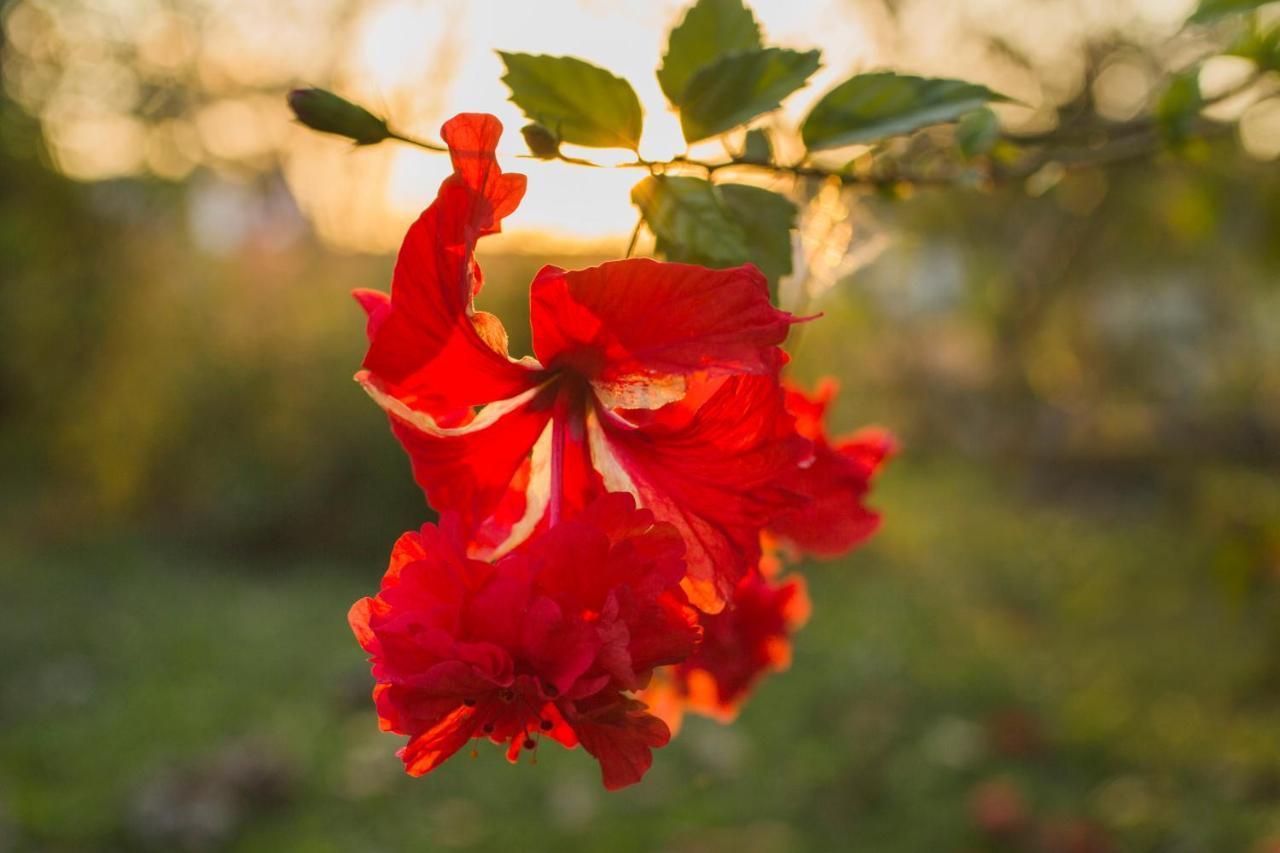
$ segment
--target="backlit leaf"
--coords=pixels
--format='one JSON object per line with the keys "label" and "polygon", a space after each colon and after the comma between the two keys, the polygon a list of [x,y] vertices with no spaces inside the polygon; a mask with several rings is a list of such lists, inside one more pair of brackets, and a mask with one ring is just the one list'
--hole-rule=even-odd
{"label": "backlit leaf", "polygon": [[956,142],[962,154],[969,159],[989,152],[999,139],[1001,130],[998,119],[990,108],[984,107],[962,116],[956,127]]}
{"label": "backlit leaf", "polygon": [[1251,11],[1267,4],[1273,0],[1201,0],[1190,20],[1197,23],[1208,22],[1226,15]]}
{"label": "backlit leaf", "polygon": [[920,77],[889,72],[876,72],[854,76],[823,96],[809,113],[801,128],[803,139],[811,151],[873,141],[909,132],[931,125],[952,121],[990,102],[1009,100],[984,86],[953,79]]}
{"label": "backlit leaf", "polygon": [[632,200],[639,208],[646,224],[656,237],[659,251],[672,260],[686,260],[701,258],[708,266],[730,266],[744,262],[748,254],[745,232],[737,223],[730,219],[713,185],[704,179],[684,176],[655,175],[644,178],[632,190]]}
{"label": "backlit leaf", "polygon": [[778,193],[752,185],[738,184],[719,184],[717,188],[728,214],[743,230],[747,238],[748,260],[756,264],[769,279],[772,287],[776,288],[778,280],[792,272],[792,252],[791,233],[795,226],[797,207],[790,199]]}
{"label": "backlit leaf", "polygon": [[697,72],[689,82],[680,101],[681,124],[686,141],[693,142],[728,131],[763,113],[777,108],[785,97],[804,85],[809,77],[820,65],[820,51],[802,52],[780,48],[768,48],[743,51],[726,55]]}
{"label": "backlit leaf", "polygon": [[686,86],[696,73],[728,53],[762,47],[760,30],[751,11],[739,0],[700,0],[686,12],[686,16],[671,32],[666,53],[657,74],[662,90],[673,105],[680,105]]}
{"label": "backlit leaf", "polygon": [[753,262],[766,276],[775,292],[778,280],[792,271],[791,234],[795,226],[797,208],[787,197],[766,189],[746,184],[713,184],[700,178],[680,176],[653,176],[643,180],[632,191],[632,199],[640,208],[645,221],[655,235],[657,252],[668,260],[720,268]]}
{"label": "backlit leaf", "polygon": [[508,71],[502,79],[511,90],[511,99],[531,121],[541,125],[563,142],[593,147],[638,149],[643,120],[640,102],[629,83],[605,70],[575,58],[500,52]]}

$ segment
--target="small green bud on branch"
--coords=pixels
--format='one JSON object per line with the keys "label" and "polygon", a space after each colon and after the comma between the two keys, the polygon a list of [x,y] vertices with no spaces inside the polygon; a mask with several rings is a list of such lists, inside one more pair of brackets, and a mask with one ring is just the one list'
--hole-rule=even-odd
{"label": "small green bud on branch", "polygon": [[559,140],[549,129],[539,123],[531,123],[526,125],[521,129],[521,133],[532,155],[537,158],[548,160],[560,158]]}
{"label": "small green bud on branch", "polygon": [[300,123],[314,130],[349,138],[359,145],[369,145],[378,143],[396,136],[388,127],[386,120],[377,117],[364,108],[324,89],[323,88],[294,89],[287,96],[288,105]]}

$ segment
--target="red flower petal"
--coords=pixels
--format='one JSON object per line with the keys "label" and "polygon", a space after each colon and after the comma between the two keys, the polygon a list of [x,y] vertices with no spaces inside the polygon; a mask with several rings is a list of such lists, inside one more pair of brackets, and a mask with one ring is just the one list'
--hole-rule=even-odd
{"label": "red flower petal", "polygon": [[391,300],[389,295],[379,291],[369,289],[359,288],[352,291],[352,295],[367,315],[366,332],[371,343],[389,314],[391,310]]}
{"label": "red flower petal", "polygon": [[[549,454],[549,428],[553,393],[534,390],[520,397],[488,406],[473,421],[462,427],[448,428],[437,426],[431,419],[402,405],[396,398],[372,392],[391,416],[392,430],[410,456],[414,477],[432,506],[443,515],[453,514],[464,535],[473,543],[475,556],[495,556],[526,537],[546,507],[545,471],[537,479],[527,466],[544,470]],[[547,443],[543,452],[529,456],[541,438]],[[541,491],[529,489],[540,484]]]}
{"label": "red flower petal", "polygon": [[544,267],[532,284],[531,318],[535,354],[544,366],[564,366],[593,382],[606,407],[653,408],[684,396],[682,377],[699,371],[710,375],[771,373],[776,367],[774,348],[783,341],[794,318],[771,305],[765,277],[753,265],[724,270],[639,258],[605,263],[589,269],[568,272],[554,267]]}
{"label": "red flower petal", "polygon": [[474,734],[474,710],[465,706],[461,706],[434,727],[411,738],[407,745],[396,753],[405,764],[406,773],[415,776],[421,776],[431,771],[457,752]]}
{"label": "red flower petal", "polygon": [[574,718],[570,721],[584,749],[600,762],[604,787],[609,790],[616,790],[640,781],[652,764],[652,749],[664,746],[670,741],[670,730],[661,720],[640,710],[643,706],[639,703],[619,698]]}
{"label": "red flower petal", "polygon": [[513,361],[491,343],[496,335],[487,318],[478,330],[470,307],[473,294],[480,284],[471,253],[479,236],[499,230],[501,218],[514,210],[524,192],[524,176],[502,174],[493,152],[502,126],[492,115],[462,114],[448,121],[441,132],[451,148],[455,171],[442,185],[437,199],[407,231],[393,275],[389,310],[367,292],[357,292],[357,298],[368,312],[372,342],[363,364],[380,387],[413,408],[438,415],[467,407],[516,396],[539,382],[537,370]]}
{"label": "red flower petal", "polygon": [[796,417],[797,431],[814,442],[814,455],[809,465],[795,469],[785,482],[788,488],[809,498],[804,505],[783,511],[769,525],[769,532],[808,554],[828,558],[842,555],[872,535],[879,526],[881,516],[864,504],[873,477],[884,460],[894,452],[896,445],[891,435],[882,429],[868,428],[833,446],[828,443],[824,423],[826,411],[836,391],[835,382],[826,379],[811,397],[794,388],[787,389],[787,407]]}
{"label": "red flower petal", "polygon": [[655,522],[653,512],[637,508],[630,493],[609,493],[592,503],[577,517],[553,527],[530,543],[527,553],[538,565],[535,587],[561,604],[565,615],[576,614],[592,627],[596,642],[593,651],[603,669],[624,689],[638,689],[654,666],[682,660],[692,653],[701,634],[695,617],[677,588],[685,572],[683,559],[684,542],[672,526]]}
{"label": "red flower petal", "polygon": [[601,646],[601,640],[594,626],[579,619],[567,618],[557,603],[546,597],[540,597],[529,606],[524,616],[520,644],[525,658],[546,682],[554,687],[558,694],[567,693],[595,662]]}
{"label": "red flower petal", "polygon": [[526,189],[526,180],[523,174],[503,174],[494,155],[502,133],[502,124],[494,116],[480,113],[463,113],[454,116],[442,126],[442,137],[449,148],[455,172],[446,182],[460,184],[483,198],[487,205],[478,205],[474,217],[469,224],[479,228],[479,235],[499,232],[501,220],[514,211],[523,197]]}
{"label": "red flower petal", "polygon": [[701,631],[680,590],[683,544],[674,528],[659,523],[628,494],[609,494],[585,508],[578,516],[552,527],[495,565],[466,558],[459,543],[431,524],[398,540],[378,596],[358,601],[349,615],[353,631],[371,657],[380,727],[411,736],[401,755],[410,774],[428,773],[473,736],[508,744],[511,759],[544,734],[570,747],[580,741],[602,762],[607,786],[618,787],[638,780],[651,761],[650,750],[670,738],[666,729],[620,691],[641,687],[654,666],[681,661],[692,653]]}
{"label": "red flower petal", "polygon": [[809,603],[803,578],[797,574],[776,585],[754,571],[738,584],[731,607],[717,614],[702,617],[703,643],[688,661],[676,668],[675,673],[690,709],[726,721],[732,719],[748,693],[765,674],[786,669],[790,663],[790,635],[808,619]]}
{"label": "red flower petal", "polygon": [[738,580],[759,560],[759,530],[782,511],[796,504],[798,497],[778,484],[810,451],[810,443],[796,434],[775,378],[766,375],[710,380],[717,390],[691,414],[680,403],[658,412],[643,426],[635,427],[601,412],[592,439],[592,455],[610,490],[632,492],[660,520],[674,525],[687,545],[684,588],[693,604],[705,612],[718,612],[731,595]]}
{"label": "red flower petal", "polygon": [[676,530],[668,525],[656,525],[653,513],[645,509],[637,509],[634,498],[628,493],[608,493],[594,502],[577,516],[550,529],[529,547],[541,562],[537,582],[540,589],[555,595],[569,607],[596,616],[605,608],[607,597],[621,587],[647,591],[649,601],[677,584],[684,572],[684,544]]}
{"label": "red flower petal", "polygon": [[694,654],[702,637],[702,632],[696,612],[674,596],[664,594],[655,606],[639,610],[627,616],[628,636],[628,652],[632,669],[638,676],[635,682],[622,684],[629,689],[639,689],[656,667],[682,662]]}

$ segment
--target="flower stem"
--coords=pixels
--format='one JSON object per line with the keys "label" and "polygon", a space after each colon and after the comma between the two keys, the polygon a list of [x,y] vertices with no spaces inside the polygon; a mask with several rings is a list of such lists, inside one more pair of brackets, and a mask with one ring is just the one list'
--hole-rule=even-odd
{"label": "flower stem", "polygon": [[402,134],[390,128],[388,130],[388,138],[422,148],[429,151],[446,153],[450,150],[446,146],[430,142]]}

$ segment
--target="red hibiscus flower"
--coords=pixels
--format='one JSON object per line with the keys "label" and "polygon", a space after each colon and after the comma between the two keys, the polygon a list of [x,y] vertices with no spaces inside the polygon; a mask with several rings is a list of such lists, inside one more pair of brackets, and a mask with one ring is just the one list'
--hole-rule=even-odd
{"label": "red hibiscus flower", "polygon": [[403,536],[396,544],[378,595],[355,603],[348,618],[359,643],[371,655],[375,701],[382,729],[410,736],[399,756],[412,776],[430,772],[475,737],[508,744],[508,759],[516,761],[522,749],[533,749],[544,735],[568,747],[580,744],[600,762],[605,786],[611,790],[638,782],[651,764],[651,749],[669,741],[669,729],[628,694],[646,684],[654,668],[687,659],[700,638],[695,614],[679,586],[684,571],[682,538],[672,526],[655,522],[652,512],[637,507],[629,494],[608,494],[573,518],[556,524],[522,550],[493,564],[467,558],[446,533],[431,525]]}
{"label": "red hibiscus flower", "polygon": [[813,461],[790,471],[784,486],[809,499],[800,506],[784,510],[768,524],[768,533],[802,553],[825,558],[840,556],[867,539],[878,528],[881,518],[879,513],[868,508],[864,502],[874,476],[884,461],[896,451],[896,441],[887,431],[873,427],[863,429],[832,444],[828,441],[824,424],[826,412],[838,389],[835,380],[824,379],[811,397],[798,388],[788,386],[786,390],[786,409],[794,415],[796,431],[813,443]]}
{"label": "red hibiscus flower", "polygon": [[805,500],[783,481],[810,453],[810,442],[796,432],[777,377],[785,357],[778,347],[795,318],[771,306],[764,276],[751,265],[725,271],[643,259],[623,260],[576,272],[547,267],[532,282],[531,318],[534,358],[511,359],[501,321],[472,307],[483,280],[472,253],[478,237],[496,231],[524,194],[524,177],[502,173],[493,155],[502,127],[492,116],[464,113],[442,127],[456,170],[443,184],[435,201],[410,228],[400,251],[389,297],[368,290],[356,293],[367,312],[371,344],[357,379],[387,413],[429,501],[474,558],[497,559],[606,491],[626,492],[679,532],[687,548],[683,586],[693,604],[707,612],[718,611],[759,556],[759,532],[769,521]]}
{"label": "red hibiscus flower", "polygon": [[684,709],[727,722],[735,718],[743,702],[760,678],[770,673],[785,670],[791,661],[791,635],[807,620],[810,606],[803,578],[795,574],[778,583],[759,572],[752,572],[739,582],[729,607],[715,615],[702,615],[703,640],[696,652],[683,663],[666,668],[642,697],[673,730],[678,728]]}
{"label": "red hibiscus flower", "polygon": [[807,619],[809,604],[802,576],[794,575],[779,583],[785,552],[834,558],[867,539],[878,527],[880,516],[863,504],[873,477],[884,460],[895,451],[895,440],[884,430],[868,427],[832,445],[827,438],[824,423],[826,412],[838,388],[833,379],[823,380],[811,397],[796,387],[786,387],[786,408],[795,417],[794,430],[812,442],[812,456],[784,477],[785,487],[806,498],[806,503],[777,515],[762,536],[765,543],[757,569],[739,581],[728,609],[701,618],[705,639],[695,654],[679,666],[665,668],[641,696],[654,713],[676,731],[686,709],[728,722],[734,718],[749,693],[764,675],[787,668],[790,660],[790,637]]}

